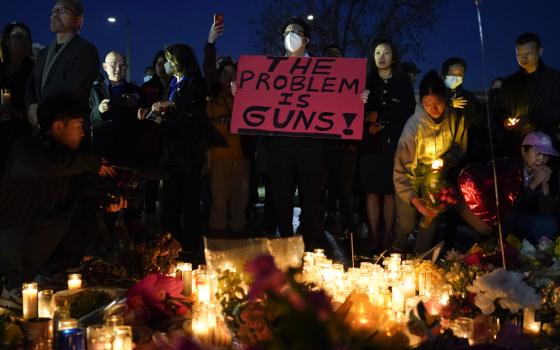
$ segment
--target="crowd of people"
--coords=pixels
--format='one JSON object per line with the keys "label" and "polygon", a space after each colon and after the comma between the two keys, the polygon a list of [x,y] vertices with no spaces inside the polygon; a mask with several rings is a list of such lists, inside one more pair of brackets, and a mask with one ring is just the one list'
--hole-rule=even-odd
{"label": "crowd of people", "polygon": [[[487,100],[482,100],[462,86],[467,74],[467,62],[458,56],[446,59],[439,72],[430,71],[421,78],[418,96],[412,87],[420,71],[413,62],[402,62],[396,44],[386,37],[373,40],[368,56],[366,86],[360,97],[364,105],[364,135],[360,141],[281,136],[255,136],[234,134],[229,131],[236,89],[236,62],[230,57],[218,57],[217,43],[225,28],[218,16],[211,27],[200,67],[193,48],[185,44],[170,45],[156,53],[140,87],[126,80],[127,58],[117,50],[106,53],[101,63],[96,46],[80,36],[85,10],[79,0],[56,0],[52,9],[50,27],[56,38],[34,58],[30,30],[24,23],[14,22],[3,28],[0,85],[3,101],[0,112],[0,276],[31,277],[48,268],[60,268],[79,263],[81,255],[117,240],[123,225],[134,240],[146,239],[141,232],[148,222],[174,234],[186,254],[202,254],[202,237],[236,238],[262,235],[283,237],[301,233],[308,249],[327,246],[325,231],[340,239],[366,226],[360,250],[369,254],[385,250],[423,253],[432,247],[440,227],[448,244],[453,245],[459,223],[465,223],[481,237],[492,237],[497,228],[474,214],[461,196],[443,216],[427,199],[435,181],[442,181],[457,189],[460,171],[471,164],[490,162],[492,153],[509,159],[520,175],[519,191],[512,208],[503,219],[505,231],[536,242],[542,235],[553,237],[559,233],[557,145],[560,121],[560,72],[544,65],[542,44],[536,34],[524,33],[512,44],[520,69],[507,78],[493,80]],[[280,30],[278,41],[283,40],[287,57],[312,57],[312,46],[319,56],[344,57],[344,51],[335,43],[324,48],[313,47],[311,26],[304,20],[292,17]],[[264,226],[254,226],[260,187],[264,187]],[[133,176],[141,178],[132,192],[117,187]],[[301,209],[298,229],[293,226],[295,199]],[[494,142],[490,143],[489,126]]]}

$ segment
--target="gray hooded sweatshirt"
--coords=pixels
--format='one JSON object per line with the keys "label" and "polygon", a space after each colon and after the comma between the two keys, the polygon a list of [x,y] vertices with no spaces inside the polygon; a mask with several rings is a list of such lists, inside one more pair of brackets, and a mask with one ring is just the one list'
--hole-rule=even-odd
{"label": "gray hooded sweatshirt", "polygon": [[396,194],[406,203],[410,203],[411,199],[418,196],[418,184],[415,185],[417,178],[426,175],[431,169],[432,162],[437,159],[443,159],[443,171],[447,170],[454,166],[465,154],[467,146],[467,131],[464,118],[457,115],[452,108],[447,107],[440,123],[435,122],[419,103],[414,113],[408,120],[400,137],[395,157],[393,177]]}

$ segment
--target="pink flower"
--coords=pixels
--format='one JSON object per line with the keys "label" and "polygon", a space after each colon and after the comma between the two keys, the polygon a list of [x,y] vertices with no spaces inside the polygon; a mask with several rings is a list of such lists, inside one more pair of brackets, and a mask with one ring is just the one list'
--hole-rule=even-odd
{"label": "pink flower", "polygon": [[248,296],[251,301],[262,297],[265,292],[270,291],[276,294],[280,294],[282,287],[284,287],[287,281],[285,275],[278,269],[274,263],[273,257],[269,255],[264,255],[256,258],[245,265],[245,270],[253,276],[253,283],[251,284]]}
{"label": "pink flower", "polygon": [[150,273],[126,292],[127,300],[127,305],[133,310],[144,305],[148,307],[152,315],[156,317],[163,317],[177,315],[183,315],[186,311],[186,307],[182,302],[186,300],[181,293],[183,289],[183,282],[173,277],[163,275],[154,273]]}

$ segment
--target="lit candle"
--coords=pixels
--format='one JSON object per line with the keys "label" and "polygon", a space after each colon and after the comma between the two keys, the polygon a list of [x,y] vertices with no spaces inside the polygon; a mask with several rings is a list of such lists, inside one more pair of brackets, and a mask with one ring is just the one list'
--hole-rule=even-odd
{"label": "lit candle", "polygon": [[444,284],[441,288],[440,300],[440,304],[443,306],[448,304],[449,302],[450,296],[452,295],[453,289],[452,291],[452,286],[448,284]]}
{"label": "lit candle", "polygon": [[527,333],[535,334],[539,333],[541,326],[540,317],[538,317],[540,312],[533,307],[529,307],[524,309],[523,328],[524,332]]}
{"label": "lit candle", "polygon": [[473,341],[474,333],[473,335],[474,329],[474,323],[473,319],[465,317],[458,317],[455,321],[455,332],[457,337],[468,339],[470,344],[472,345]]}
{"label": "lit candle", "polygon": [[193,310],[192,329],[193,335],[198,338],[200,342],[205,343],[211,343],[217,326],[217,317],[214,305],[197,305]]}
{"label": "lit candle", "polygon": [[33,318],[38,318],[38,296],[37,283],[33,282],[31,283],[24,283],[22,289],[23,313],[23,318],[26,320]]}
{"label": "lit candle", "polygon": [[400,281],[399,283],[394,283],[392,287],[392,310],[396,312],[399,312],[404,313],[405,309],[405,298],[403,285]]}
{"label": "lit candle", "polygon": [[420,297],[421,296],[430,296],[432,288],[432,272],[429,270],[419,271],[418,289]]}
{"label": "lit candle", "polygon": [[113,343],[112,350],[133,350],[132,341],[132,332],[130,326],[118,326],[113,328]]}
{"label": "lit candle", "polygon": [[78,290],[82,288],[82,281],[81,274],[69,274],[68,277],[68,289],[71,290]]}
{"label": "lit candle", "polygon": [[415,272],[413,267],[411,266],[403,266],[402,274],[402,278],[405,298],[410,298],[415,296],[416,294]]}
{"label": "lit candle", "polygon": [[181,263],[178,265],[178,269],[181,273],[181,278],[183,282],[183,295],[188,296],[192,295],[192,264],[190,263]]}
{"label": "lit candle", "polygon": [[0,95],[0,105],[5,106],[6,106],[11,104],[11,93],[10,89],[2,89]]}
{"label": "lit candle", "polygon": [[87,327],[87,350],[108,350],[112,349],[112,328],[107,327],[103,325],[92,325]]}
{"label": "lit candle", "polygon": [[433,160],[432,165],[432,167],[431,165],[433,171],[438,171],[442,168],[444,164],[443,160],[438,158],[438,159]]}
{"label": "lit candle", "polygon": [[54,305],[53,290],[43,290],[38,293],[38,317],[43,318],[53,318],[54,309]]}

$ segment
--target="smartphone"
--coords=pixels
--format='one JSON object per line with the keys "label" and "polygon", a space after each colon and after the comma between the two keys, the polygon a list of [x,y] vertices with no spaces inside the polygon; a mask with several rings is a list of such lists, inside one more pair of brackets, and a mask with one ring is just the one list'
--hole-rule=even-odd
{"label": "smartphone", "polygon": [[215,14],[214,15],[214,22],[217,26],[218,24],[223,25],[224,23],[224,14],[222,13],[217,13]]}

